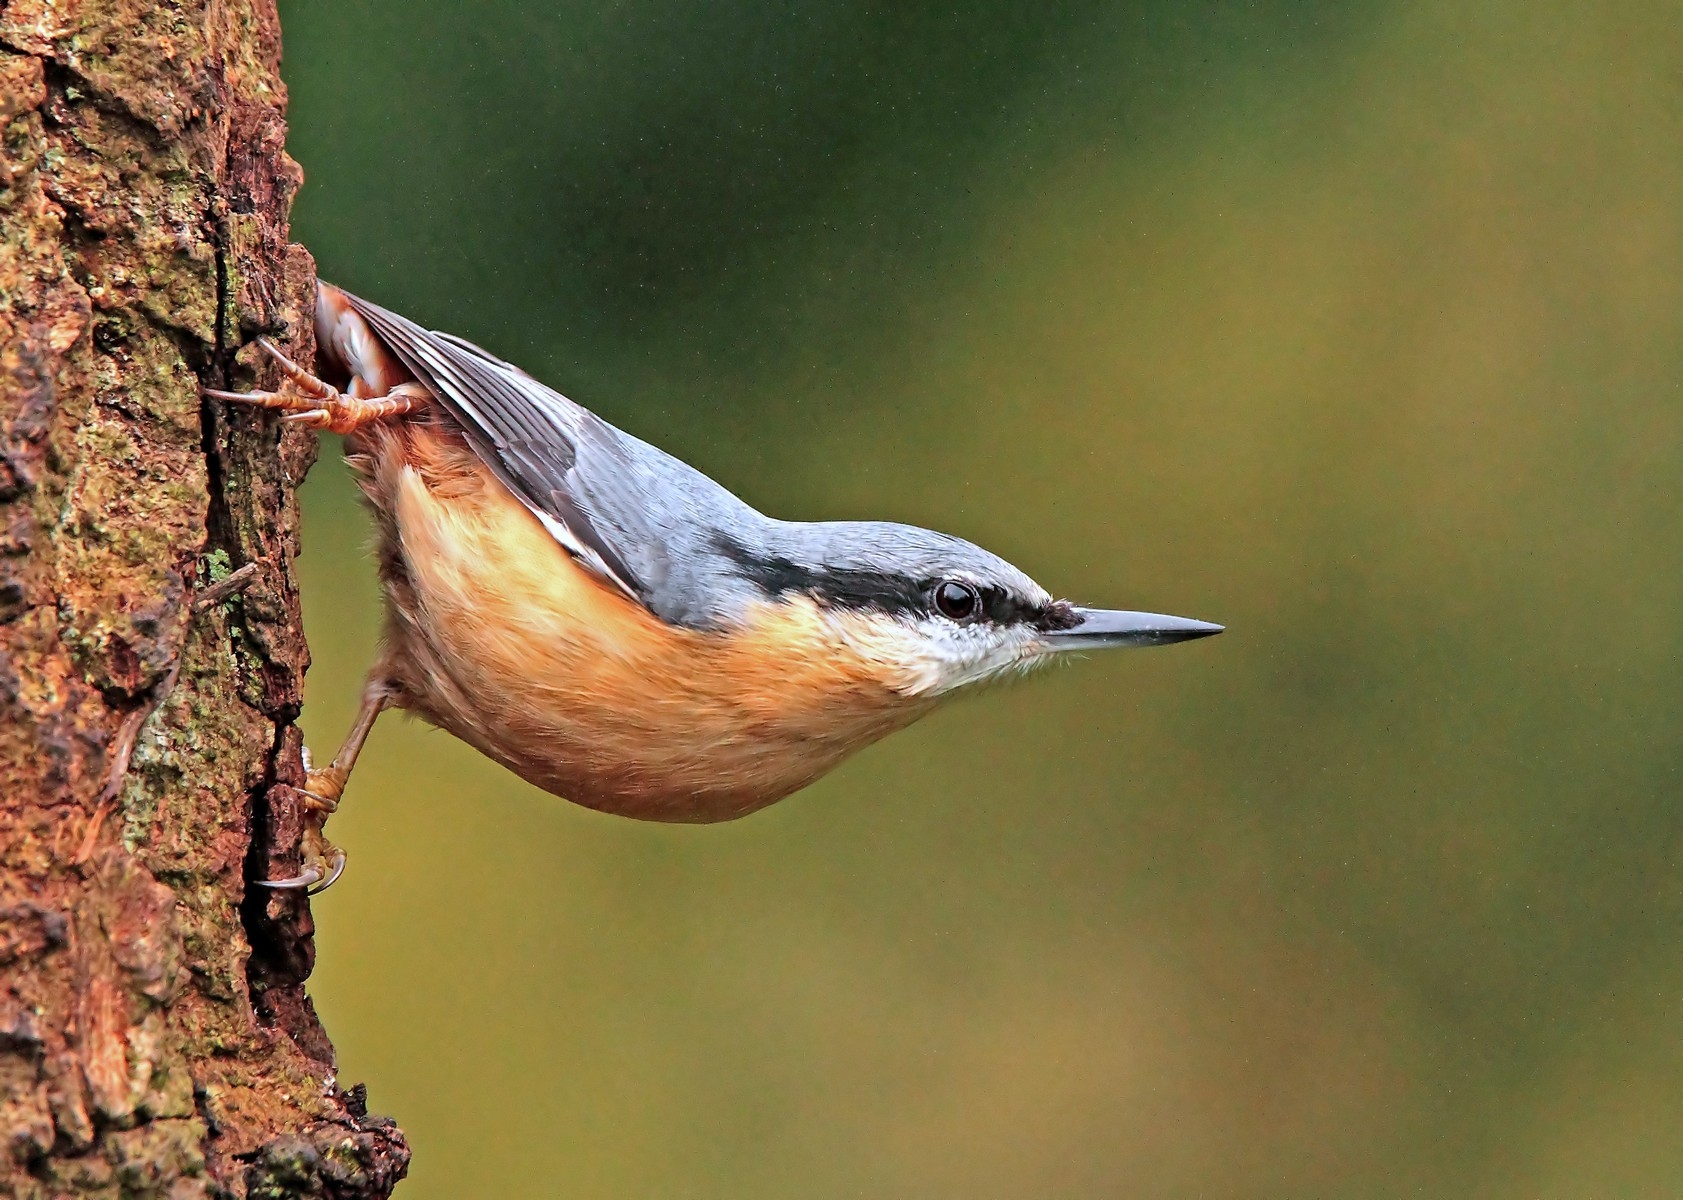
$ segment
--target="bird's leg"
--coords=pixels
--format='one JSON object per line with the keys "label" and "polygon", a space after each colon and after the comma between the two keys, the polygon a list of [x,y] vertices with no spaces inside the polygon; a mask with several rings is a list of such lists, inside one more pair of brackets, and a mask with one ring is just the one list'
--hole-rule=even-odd
{"label": "bird's leg", "polygon": [[257,391],[238,393],[206,388],[201,389],[202,394],[223,400],[282,410],[286,422],[348,435],[367,422],[407,413],[426,402],[428,394],[424,386],[414,382],[400,384],[381,397],[363,398],[343,393],[297,365],[264,337],[256,342],[275,362],[298,391]]}
{"label": "bird's leg", "polygon": [[312,769],[306,754],[306,781],[304,789],[303,869],[299,875],[285,879],[256,881],[262,886],[274,889],[304,889],[310,894],[320,893],[337,881],[345,868],[346,854],[326,839],[323,830],[327,817],[336,811],[349,776],[375,722],[389,701],[389,690],[384,678],[376,673],[366,685],[356,721],[331,763],[326,768]]}

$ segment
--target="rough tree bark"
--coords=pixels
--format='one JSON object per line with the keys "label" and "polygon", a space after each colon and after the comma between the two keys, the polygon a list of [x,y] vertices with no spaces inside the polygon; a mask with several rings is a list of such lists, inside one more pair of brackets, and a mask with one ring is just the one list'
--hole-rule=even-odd
{"label": "rough tree bark", "polygon": [[397,1128],[364,1115],[360,1095],[337,1090],[331,1047],[302,988],[314,957],[307,901],[246,886],[245,880],[298,869],[300,741],[295,725],[307,657],[292,566],[298,543],[293,491],[315,454],[310,437],[280,434],[273,419],[199,401],[199,383],[252,384],[250,338],[263,331],[288,339],[307,362],[312,260],[287,238],[288,209],[301,175],[285,154],[279,23],[271,0],[0,0],[0,1136],[0,1196],[387,1196],[409,1157]]}

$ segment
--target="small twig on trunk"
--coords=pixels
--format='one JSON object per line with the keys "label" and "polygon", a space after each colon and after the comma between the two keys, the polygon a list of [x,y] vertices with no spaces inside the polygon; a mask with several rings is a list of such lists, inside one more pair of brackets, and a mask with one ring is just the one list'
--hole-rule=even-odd
{"label": "small twig on trunk", "polygon": [[261,569],[261,563],[251,562],[237,569],[221,580],[211,584],[199,591],[193,602],[194,612],[202,612],[208,610],[229,597],[243,591],[255,580]]}

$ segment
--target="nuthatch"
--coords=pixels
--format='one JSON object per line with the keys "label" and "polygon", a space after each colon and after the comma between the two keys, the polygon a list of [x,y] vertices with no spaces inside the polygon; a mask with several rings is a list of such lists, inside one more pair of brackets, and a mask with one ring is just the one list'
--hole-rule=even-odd
{"label": "nuthatch", "polygon": [[964,540],[912,526],[878,522],[789,522],[767,517],[697,470],[621,430],[488,352],[322,283],[315,324],[323,381],[262,343],[297,390],[208,395],[283,410],[287,421],[346,434],[348,459],[377,518],[388,625],[355,725],[332,765],[308,774],[312,809],[304,873],[269,886],[321,889],[341,873],[345,857],[320,836],[376,717],[388,705],[410,709],[547,791],[595,809],[653,821],[714,822],[744,816],[813,782],[854,751],[914,721],[951,692],[1076,650],[1171,643],[1221,632],[1221,626],[1167,615],[1083,608],[1057,599],[1008,562]]}

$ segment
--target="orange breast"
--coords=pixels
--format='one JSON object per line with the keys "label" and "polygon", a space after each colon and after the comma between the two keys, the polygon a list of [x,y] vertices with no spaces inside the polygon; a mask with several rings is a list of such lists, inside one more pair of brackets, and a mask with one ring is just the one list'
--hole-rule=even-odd
{"label": "orange breast", "polygon": [[578,566],[510,493],[449,435],[410,422],[361,444],[366,489],[383,519],[391,623],[385,665],[397,686],[399,702],[459,736],[541,788],[594,808],[657,821],[713,821],[739,817],[816,780],[855,749],[913,721],[930,707],[897,664],[890,635],[860,616],[823,611],[807,600],[760,605],[740,629],[716,633],[673,628]]}

